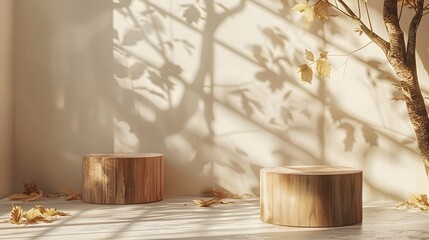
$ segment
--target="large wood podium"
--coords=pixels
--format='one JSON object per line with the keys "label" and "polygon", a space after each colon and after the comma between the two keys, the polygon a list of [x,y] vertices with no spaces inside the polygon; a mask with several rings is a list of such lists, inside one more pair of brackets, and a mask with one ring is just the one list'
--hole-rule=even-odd
{"label": "large wood podium", "polygon": [[261,199],[260,212],[260,217],[264,222],[281,225],[308,227],[328,227],[341,226],[355,224],[362,222],[362,171],[346,167],[326,166],[289,166],[287,167],[263,168],[260,172],[260,195]]}
{"label": "large wood podium", "polygon": [[164,159],[162,154],[152,153],[145,153],[141,154],[94,154],[83,156],[83,201],[91,203],[108,204],[131,204],[153,202],[162,200],[164,191]]}

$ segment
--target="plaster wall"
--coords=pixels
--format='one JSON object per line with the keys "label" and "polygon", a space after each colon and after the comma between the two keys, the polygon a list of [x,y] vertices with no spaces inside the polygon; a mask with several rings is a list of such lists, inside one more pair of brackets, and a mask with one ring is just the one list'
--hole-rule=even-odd
{"label": "plaster wall", "polygon": [[[390,100],[397,95],[393,73],[381,51],[373,43],[351,55],[346,54],[367,45],[369,39],[356,34],[350,22],[340,17],[324,26],[317,22],[307,31],[299,14],[289,12],[289,1],[206,1],[214,5],[207,5],[202,1],[158,1],[136,0],[131,1],[77,0],[18,0],[16,22],[16,164],[17,182],[35,180],[49,191],[64,187],[81,189],[81,155],[93,152],[162,152],[166,158],[166,194],[194,195],[216,184],[236,193],[259,194],[259,170],[263,167],[311,164],[329,164],[356,167],[364,170],[364,200],[401,199],[410,193],[428,191],[428,185],[404,103]],[[300,82],[296,67],[305,62],[303,49],[310,49],[317,57],[322,49],[328,50],[332,66],[330,79],[314,79],[312,84]],[[427,80],[428,46],[424,39],[428,34],[429,25],[421,24],[418,57],[420,78]],[[384,26],[380,21],[379,6],[371,6],[373,29],[383,32]],[[426,95],[428,88],[423,86]]]}
{"label": "plaster wall", "polygon": [[13,91],[14,93],[13,80],[13,0],[1,0],[0,3],[0,166],[0,199],[11,193],[12,170],[13,150],[13,118],[14,114],[13,107]]}

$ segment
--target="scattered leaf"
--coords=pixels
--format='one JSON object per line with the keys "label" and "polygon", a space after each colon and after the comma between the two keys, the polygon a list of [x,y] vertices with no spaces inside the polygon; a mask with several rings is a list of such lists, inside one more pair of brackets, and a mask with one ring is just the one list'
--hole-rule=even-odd
{"label": "scattered leaf", "polygon": [[11,217],[9,221],[14,224],[20,224],[24,223],[23,218],[23,210],[20,206],[14,205],[12,205]]}
{"label": "scattered leaf", "polygon": [[203,192],[203,194],[217,198],[221,199],[224,198],[229,198],[238,199],[240,198],[238,195],[234,194],[223,188],[219,186],[218,187],[214,187],[211,189]]}
{"label": "scattered leaf", "polygon": [[34,181],[30,183],[23,183],[24,187],[24,192],[22,193],[29,195],[33,194],[34,193],[39,194],[41,192],[40,188],[36,185]]}
{"label": "scattered leaf", "polygon": [[38,192],[40,193],[34,193],[30,194],[30,196],[22,201],[26,202],[33,201],[43,197],[43,191]]}
{"label": "scattered leaf", "polygon": [[25,194],[13,194],[9,196],[9,199],[13,201],[17,201],[22,200],[29,198],[29,195]]}
{"label": "scattered leaf", "polygon": [[33,208],[29,209],[24,215],[23,210],[20,206],[12,205],[11,218],[2,222],[7,222],[18,225],[21,224],[36,224],[40,222],[50,223],[56,220],[56,216],[70,216],[70,213],[61,212],[54,208],[45,208],[41,205],[37,205]]}
{"label": "scattered leaf", "polygon": [[27,211],[25,215],[27,225],[28,224],[35,224],[39,221],[45,220],[41,213],[39,209],[37,208],[31,208],[31,209]]}
{"label": "scattered leaf", "polygon": [[313,76],[313,71],[309,65],[307,64],[303,64],[298,67],[298,73],[301,73],[301,80],[303,81],[311,84],[311,83]]}
{"label": "scattered leaf", "polygon": [[209,207],[214,204],[220,203],[221,201],[221,199],[213,198],[215,199],[203,200],[204,199],[193,200],[193,202],[201,207]]}
{"label": "scattered leaf", "polygon": [[428,212],[429,210],[429,205],[428,198],[427,194],[417,194],[415,193],[410,195],[408,200],[403,201],[398,204],[397,208],[415,208],[424,211]]}

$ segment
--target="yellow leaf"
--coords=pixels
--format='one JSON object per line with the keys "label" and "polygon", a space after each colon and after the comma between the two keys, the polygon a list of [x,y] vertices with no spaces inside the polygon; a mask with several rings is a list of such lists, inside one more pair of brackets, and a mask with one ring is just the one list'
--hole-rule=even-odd
{"label": "yellow leaf", "polygon": [[319,58],[317,61],[316,65],[316,69],[318,73],[319,76],[323,78],[329,78],[330,76],[330,65],[327,59],[325,58]]}
{"label": "yellow leaf", "polygon": [[326,0],[321,0],[317,2],[314,7],[314,14],[317,18],[323,22],[328,19],[328,10],[330,6],[329,2]]}
{"label": "yellow leaf", "polygon": [[320,52],[320,57],[323,58],[327,59],[327,57],[328,51],[327,51],[324,50]]}
{"label": "yellow leaf", "polygon": [[296,11],[303,12],[305,8],[309,7],[306,5],[308,4],[303,3],[299,3],[295,5],[295,6],[291,8],[291,10]]}
{"label": "yellow leaf", "polygon": [[221,199],[213,198],[215,199],[205,200],[200,199],[198,200],[194,200],[192,201],[201,207],[209,207],[214,204],[220,203],[221,201]]}
{"label": "yellow leaf", "polygon": [[303,64],[298,67],[299,68],[298,72],[301,73],[301,80],[308,83],[311,83],[313,75],[313,72],[311,68],[308,64]]}
{"label": "yellow leaf", "polygon": [[42,216],[42,215],[39,209],[35,208],[32,208],[26,212],[25,217],[28,221],[30,221],[37,218]]}
{"label": "yellow leaf", "polygon": [[309,61],[314,61],[314,54],[309,50],[305,49],[305,58]]}
{"label": "yellow leaf", "polygon": [[421,200],[423,204],[429,206],[429,203],[427,194],[421,194]]}
{"label": "yellow leaf", "polygon": [[58,214],[58,210],[55,208],[49,208],[45,209],[44,215],[47,216],[54,216]]}
{"label": "yellow leaf", "polygon": [[292,7],[292,10],[297,11],[298,11],[304,14],[304,24],[305,24],[307,29],[309,28],[311,24],[314,19],[314,7],[308,5],[303,3],[299,3]]}
{"label": "yellow leaf", "polygon": [[36,205],[35,207],[39,210],[41,214],[43,214],[47,211],[46,210],[42,205]]}

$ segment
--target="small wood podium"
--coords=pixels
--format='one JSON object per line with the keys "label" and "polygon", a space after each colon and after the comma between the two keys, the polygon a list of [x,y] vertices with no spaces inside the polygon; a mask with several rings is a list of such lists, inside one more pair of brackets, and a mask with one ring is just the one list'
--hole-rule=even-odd
{"label": "small wood podium", "polygon": [[164,189],[164,160],[162,154],[152,153],[146,153],[142,154],[94,154],[83,156],[83,201],[91,203],[106,204],[132,204],[152,202],[162,200]]}
{"label": "small wood podium", "polygon": [[355,224],[362,222],[362,171],[350,168],[331,166],[287,166],[289,167],[265,168],[261,169],[260,173],[260,216],[262,221],[273,224],[306,227],[328,227],[341,226]]}

